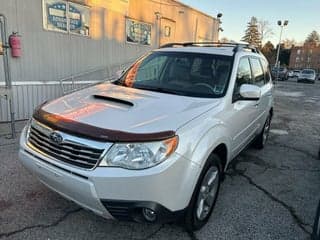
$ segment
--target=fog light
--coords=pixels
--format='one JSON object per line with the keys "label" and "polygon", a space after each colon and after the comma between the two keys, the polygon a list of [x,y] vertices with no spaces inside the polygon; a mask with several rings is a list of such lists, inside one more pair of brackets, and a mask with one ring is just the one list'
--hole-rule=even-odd
{"label": "fog light", "polygon": [[153,222],[155,221],[157,216],[156,215],[155,211],[152,210],[148,208],[143,208],[142,211],[143,217],[149,222]]}

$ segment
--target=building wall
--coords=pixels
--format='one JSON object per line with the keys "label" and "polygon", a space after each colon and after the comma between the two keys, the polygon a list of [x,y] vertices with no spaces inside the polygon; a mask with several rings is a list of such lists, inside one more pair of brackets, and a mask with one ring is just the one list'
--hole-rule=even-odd
{"label": "building wall", "polygon": [[292,48],[291,52],[290,61],[289,67],[293,69],[299,69],[310,68],[314,69],[319,72],[320,72],[320,46],[314,45],[303,45],[305,46],[301,46]]}
{"label": "building wall", "polygon": [[[218,41],[218,23],[215,19],[196,10],[172,0],[120,0],[116,1],[106,0],[79,0],[71,1],[84,4],[90,7],[90,37],[81,36],[45,30],[43,24],[42,0],[30,0],[26,1],[12,0],[0,0],[0,12],[6,15],[8,22],[8,34],[14,31],[21,35],[22,43],[22,58],[10,58],[14,101],[17,119],[25,119],[30,117],[35,106],[48,99],[54,98],[63,94],[59,81],[63,79],[67,80],[66,88],[71,88],[70,80],[76,81],[76,86],[82,86],[90,82],[101,81],[110,77],[118,70],[127,66],[138,57],[159,46],[160,42],[166,42],[174,40],[175,42],[188,41]],[[126,39],[126,18],[132,19],[151,24],[151,46],[128,43]],[[8,115],[7,102],[0,98],[0,121],[8,121]],[[173,24],[174,28],[170,38],[165,37],[164,28],[168,22]],[[2,56],[0,56],[0,86],[4,85],[3,62]]]}

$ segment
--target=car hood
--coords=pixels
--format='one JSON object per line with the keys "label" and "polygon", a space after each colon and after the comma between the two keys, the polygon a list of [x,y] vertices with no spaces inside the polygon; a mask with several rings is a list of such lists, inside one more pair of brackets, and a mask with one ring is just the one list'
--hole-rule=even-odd
{"label": "car hood", "polygon": [[103,83],[65,96],[49,102],[40,107],[46,114],[53,114],[67,120],[96,127],[102,129],[109,129],[117,131],[135,133],[152,133],[166,131],[175,131],[180,127],[203,113],[216,106],[222,101],[219,99],[197,98],[155,92],[119,86],[110,83]]}

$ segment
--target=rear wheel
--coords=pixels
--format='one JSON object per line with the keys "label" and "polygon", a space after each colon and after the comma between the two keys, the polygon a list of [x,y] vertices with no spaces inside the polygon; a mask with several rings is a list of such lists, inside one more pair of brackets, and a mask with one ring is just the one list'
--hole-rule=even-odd
{"label": "rear wheel", "polygon": [[204,226],[208,221],[211,215],[215,205],[218,195],[220,187],[220,183],[222,174],[221,160],[216,154],[212,154],[210,158],[205,165],[199,179],[188,208],[185,219],[185,225],[188,231],[193,231],[198,230]]}

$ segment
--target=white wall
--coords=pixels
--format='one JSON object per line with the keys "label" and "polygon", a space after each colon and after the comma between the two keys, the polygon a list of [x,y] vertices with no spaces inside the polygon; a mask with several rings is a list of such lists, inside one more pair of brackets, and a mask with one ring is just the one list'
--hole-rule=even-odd
{"label": "white wall", "polygon": [[[101,80],[111,75],[120,65],[129,63],[146,52],[158,46],[158,42],[156,11],[161,12],[162,16],[176,21],[176,41],[195,41],[194,36],[217,40],[218,34],[214,32],[215,20],[209,17],[170,0],[162,0],[167,3],[162,5],[149,0],[130,0],[127,12],[112,11],[105,8],[107,0],[88,0],[80,1],[91,4],[91,37],[86,37],[44,30],[43,26],[42,5],[42,0],[0,0],[0,13],[6,14],[8,21],[8,34],[14,31],[20,33],[22,44],[22,58],[10,58],[12,80],[14,84],[14,101],[16,109],[16,119],[24,119],[30,117],[35,106],[39,104],[46,99],[61,96],[60,86],[51,82],[84,72],[101,69],[90,76],[86,76],[87,80]],[[144,21],[152,25],[152,46],[145,46],[127,43],[125,39],[125,16],[138,20]],[[8,121],[6,102],[0,98],[0,121]],[[4,77],[2,65],[2,56],[0,56],[0,85],[4,84]],[[198,31],[195,35],[195,22],[198,18]],[[179,6],[169,8],[168,2]]]}

